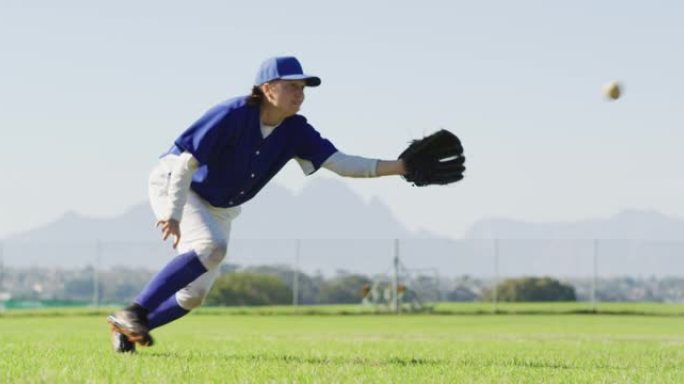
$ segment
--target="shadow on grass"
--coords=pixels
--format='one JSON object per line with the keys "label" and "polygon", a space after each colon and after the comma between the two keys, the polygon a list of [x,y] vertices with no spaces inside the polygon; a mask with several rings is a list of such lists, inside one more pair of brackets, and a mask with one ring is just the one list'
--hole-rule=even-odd
{"label": "shadow on grass", "polygon": [[[461,358],[450,360],[415,357],[391,357],[380,359],[355,357],[351,358],[339,356],[308,356],[264,354],[248,354],[242,355],[209,353],[205,354],[192,352],[187,353],[173,352],[154,352],[150,351],[140,355],[146,357],[183,361],[190,361],[194,359],[220,358],[222,361],[240,363],[269,363],[298,365],[302,364],[324,366],[343,366],[384,367],[433,367],[442,366],[478,368],[491,367],[512,367],[532,369],[574,370],[585,369],[569,362],[532,360],[520,358],[506,359],[494,361],[483,361],[479,359]],[[626,369],[622,366],[605,365],[592,367],[592,369],[603,370],[613,370]]]}
{"label": "shadow on grass", "polygon": [[[294,364],[329,365],[351,365],[374,366],[436,366],[449,364],[449,361],[434,359],[430,359],[415,357],[390,357],[383,359],[379,359],[355,357],[353,358],[338,356],[310,356],[288,355],[262,354],[249,354],[243,355],[227,354],[219,357],[227,362],[231,361],[238,362],[260,362]],[[140,355],[163,359],[181,360],[186,361],[198,358],[202,359],[211,358],[216,358],[218,354],[212,353],[205,354],[190,352],[191,353],[168,352],[154,352],[150,351]]]}

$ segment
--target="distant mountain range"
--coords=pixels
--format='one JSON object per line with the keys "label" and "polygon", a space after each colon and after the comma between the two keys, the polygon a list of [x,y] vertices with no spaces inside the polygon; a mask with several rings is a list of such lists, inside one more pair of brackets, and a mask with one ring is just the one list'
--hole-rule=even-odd
{"label": "distant mountain range", "polygon": [[603,219],[593,219],[574,222],[554,223],[531,223],[499,218],[483,220],[473,225],[466,234],[466,238],[495,238],[518,239],[621,239],[675,241],[684,241],[684,218],[670,217],[655,211],[648,211],[626,210],[611,217]]}
{"label": "distant mountain range", "polygon": [[[423,269],[422,273],[488,275],[495,274],[494,260],[498,259],[498,272],[502,275],[541,274],[584,276],[592,274],[594,251],[599,255],[597,264],[601,274],[620,275],[684,275],[684,219],[665,215],[654,211],[625,211],[608,218],[561,223],[533,223],[497,218],[479,221],[468,230],[464,239],[450,239],[422,231],[418,233],[410,231],[399,222],[388,207],[377,198],[366,202],[342,183],[333,179],[315,179],[297,195],[276,184],[269,185],[252,203],[246,204],[242,214],[236,221],[231,236],[229,261],[243,265],[262,264],[298,264],[304,271],[330,274],[342,270],[384,274],[391,268],[393,255],[398,252],[406,268]],[[71,268],[92,265],[107,267],[119,265],[138,265],[144,268],[158,268],[174,255],[168,243],[161,243],[153,225],[155,220],[146,202],[132,207],[120,216],[108,218],[90,218],[71,212],[44,226],[3,239],[3,261],[6,266],[37,266]],[[394,238],[402,239],[396,249]],[[298,243],[294,239],[306,239]]]}
{"label": "distant mountain range", "polygon": [[[231,232],[231,238],[238,239],[349,238],[359,239],[417,237],[396,220],[389,208],[377,199],[366,202],[341,182],[330,179],[317,179],[297,195],[274,183],[267,186],[258,196],[243,207],[243,212],[236,220]],[[135,205],[118,217],[106,218],[89,218],[70,211],[55,221],[44,226],[5,238],[9,242],[69,243],[102,241],[131,242],[159,242],[159,237],[154,225],[155,219],[147,202]]]}

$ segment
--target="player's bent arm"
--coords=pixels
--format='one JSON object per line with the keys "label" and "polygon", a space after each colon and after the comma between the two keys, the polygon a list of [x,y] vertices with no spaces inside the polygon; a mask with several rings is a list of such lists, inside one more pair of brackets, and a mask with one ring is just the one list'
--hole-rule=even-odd
{"label": "player's bent arm", "polygon": [[183,207],[187,201],[193,174],[199,165],[197,160],[188,152],[183,152],[178,158],[171,170],[168,192],[170,208],[170,217],[164,219],[172,219],[180,222],[182,215]]}

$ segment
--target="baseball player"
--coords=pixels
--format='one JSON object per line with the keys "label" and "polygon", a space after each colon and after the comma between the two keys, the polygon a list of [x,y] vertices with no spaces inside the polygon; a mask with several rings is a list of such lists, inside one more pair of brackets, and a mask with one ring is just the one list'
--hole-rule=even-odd
{"label": "baseball player", "polygon": [[298,112],[304,100],[304,88],[320,86],[320,77],[304,74],[298,59],[290,56],[269,58],[259,68],[251,94],[228,100],[212,108],[178,137],[151,173],[149,181],[149,197],[163,240],[171,238],[179,254],[164,267],[144,288],[131,305],[110,315],[107,319],[111,326],[113,347],[116,352],[134,352],[136,343],[149,347],[154,343],[149,331],[184,316],[202,303],[219,274],[219,265],[226,256],[231,223],[240,213],[240,206],[255,196],[290,159],[296,159],[305,174],[310,175],[322,167],[345,177],[372,177],[400,175],[415,186],[444,185],[461,180],[465,171],[463,149],[460,140],[451,132],[442,130],[411,143],[399,156],[399,160],[380,160],[345,154],[324,138]]}
{"label": "baseball player", "polygon": [[296,159],[306,175],[311,175],[322,167],[346,177],[372,177],[406,174],[404,160],[381,160],[349,155],[340,151],[309,124],[304,116],[297,114],[304,100],[304,88],[320,86],[320,77],[305,74],[296,57],[275,57],[265,60],[259,68],[251,95],[230,99],[212,108],[179,136],[154,169],[149,179],[149,197],[163,239],[171,238],[178,253],[144,288],[131,305],[110,315],[107,320],[111,324],[113,345],[116,352],[133,352],[137,343],[146,347],[153,344],[151,330],[180,318],[201,304],[219,274],[219,265],[226,256],[231,223],[240,213],[241,205],[254,197],[290,159]]}

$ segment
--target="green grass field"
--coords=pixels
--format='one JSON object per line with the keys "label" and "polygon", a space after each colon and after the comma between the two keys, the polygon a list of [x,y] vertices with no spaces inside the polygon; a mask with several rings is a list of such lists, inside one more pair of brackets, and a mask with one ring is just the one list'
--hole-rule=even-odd
{"label": "green grass field", "polygon": [[198,382],[357,383],[376,382],[395,383],[510,382],[609,383],[684,382],[684,319],[681,315],[681,306],[658,305],[601,307],[607,314],[573,314],[570,306],[505,305],[500,310],[525,313],[550,309],[548,314],[481,314],[477,306],[461,305],[450,309],[461,314],[347,315],[355,306],[320,310],[319,315],[304,315],[285,308],[245,310],[207,308],[154,332],[158,344],[133,355],[116,355],[111,352],[104,311],[70,310],[62,313],[8,312],[0,317],[0,382],[78,383],[83,382],[151,382],[176,383]]}

